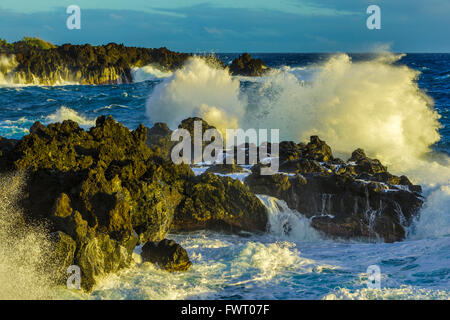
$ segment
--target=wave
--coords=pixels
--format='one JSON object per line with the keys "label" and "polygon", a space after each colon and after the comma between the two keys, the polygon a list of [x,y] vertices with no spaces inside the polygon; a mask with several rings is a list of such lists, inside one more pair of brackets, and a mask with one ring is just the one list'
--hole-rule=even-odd
{"label": "wave", "polygon": [[33,74],[26,75],[25,73],[21,72],[16,72],[15,69],[18,64],[16,59],[14,55],[7,56],[5,55],[0,55],[0,87],[33,86],[49,86],[76,85],[80,83],[74,80],[75,78],[73,74],[66,69],[56,71],[51,78],[46,79],[37,77]]}
{"label": "wave", "polygon": [[[193,264],[189,272],[183,273],[169,273],[145,262],[143,264],[139,256],[135,255],[135,265],[127,269],[103,279],[90,295],[80,293],[76,298],[85,299],[158,299],[170,300],[175,299],[276,299],[293,297],[293,291],[289,284],[293,275],[309,277],[309,275],[318,276],[338,267],[325,264],[303,256],[296,244],[288,241],[274,241],[265,237],[254,237],[246,238],[209,232],[197,232],[186,235],[169,235],[168,238],[173,239],[182,245],[188,252]],[[61,298],[75,298],[72,294],[66,291],[61,293]]]}
{"label": "wave", "polygon": [[24,221],[18,201],[23,189],[25,177],[21,172],[0,176],[0,280],[1,286],[0,299],[49,299],[53,297],[53,290],[55,281],[54,276],[57,272],[57,268],[52,261],[52,244],[44,227],[36,224],[30,225]]}
{"label": "wave", "polygon": [[225,128],[233,128],[238,126],[238,119],[244,118],[246,103],[240,98],[240,83],[239,79],[231,77],[228,69],[216,68],[200,57],[195,57],[188,60],[184,67],[174,72],[174,74],[156,86],[148,99],[146,104],[147,114],[150,119],[155,122],[159,121],[167,123],[169,127],[176,128],[181,121],[189,117],[196,116],[201,116],[207,121],[214,124],[218,129]]}
{"label": "wave", "polygon": [[4,55],[0,55],[0,86],[4,86],[7,85],[12,84],[11,73],[17,65],[17,62],[14,55],[8,56]]}
{"label": "wave", "polygon": [[[418,87],[417,80],[420,73],[404,65],[395,64],[403,55],[383,53],[368,61],[353,62],[347,54],[337,54],[324,63],[302,68],[283,67],[270,73],[251,85],[240,86],[239,78],[231,76],[228,71],[210,65],[196,57],[189,60],[185,66],[156,86],[147,101],[147,116],[154,122],[166,122],[172,128],[176,128],[180,121],[188,117],[199,116],[220,129],[229,128],[280,128],[280,140],[306,141],[310,135],[318,135],[330,145],[338,156],[346,158],[357,148],[363,148],[368,156],[380,159],[394,173],[407,175],[415,182],[424,185],[425,197],[438,192],[437,198],[448,199],[446,191],[450,180],[450,156],[432,154],[431,146],[440,140],[439,129],[439,115],[434,108],[433,100]],[[441,203],[433,201],[421,212],[425,222],[427,215],[442,215],[444,222],[439,226],[444,232],[450,227],[450,212],[441,213]]]}
{"label": "wave", "polygon": [[310,220],[303,215],[288,207],[285,201],[272,197],[264,195],[258,195],[258,197],[266,207],[268,212],[269,224],[268,228],[269,233],[276,236],[290,239],[296,241],[309,240],[307,241],[320,239],[319,233],[311,227]]}
{"label": "wave", "polygon": [[138,68],[139,67],[132,68],[131,72],[132,76],[134,82],[141,82],[151,80],[156,80],[165,78],[170,77],[173,73],[170,71],[163,70],[160,66],[154,65],[148,65]]}
{"label": "wave", "polygon": [[95,126],[95,119],[89,119],[86,117],[80,114],[74,110],[64,106],[61,106],[56,112],[52,114],[47,116],[45,119],[47,123],[52,122],[61,122],[65,120],[71,120],[77,122],[80,126],[85,127],[90,127]]}
{"label": "wave", "polygon": [[396,288],[368,289],[368,288],[354,290],[343,288],[334,293],[326,295],[323,299],[326,300],[450,300],[450,292],[443,290],[434,290],[418,288],[411,286],[403,286],[399,288]]}
{"label": "wave", "polygon": [[60,122],[67,120],[71,120],[77,122],[82,128],[87,129],[91,127],[95,126],[95,119],[92,119],[85,116],[72,109],[65,106],[62,106],[50,115],[33,118],[22,117],[16,120],[8,120],[0,121],[0,135],[6,137],[10,137],[21,136],[29,134],[29,129],[35,121],[39,121],[46,125],[51,123]]}

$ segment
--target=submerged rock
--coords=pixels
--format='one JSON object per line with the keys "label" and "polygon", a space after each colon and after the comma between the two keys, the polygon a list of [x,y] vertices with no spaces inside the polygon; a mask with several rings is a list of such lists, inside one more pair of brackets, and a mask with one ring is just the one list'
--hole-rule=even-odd
{"label": "submerged rock", "polygon": [[144,262],[150,262],[157,265],[161,268],[165,270],[170,272],[183,271],[187,271],[191,267],[192,263],[189,258],[187,251],[174,241],[172,240],[165,239],[158,242],[148,242],[142,247],[142,251],[141,255]]}

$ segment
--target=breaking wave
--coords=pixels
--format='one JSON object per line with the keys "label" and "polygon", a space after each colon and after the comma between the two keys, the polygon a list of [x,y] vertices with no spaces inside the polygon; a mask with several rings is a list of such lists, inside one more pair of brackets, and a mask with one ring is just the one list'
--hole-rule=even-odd
{"label": "breaking wave", "polygon": [[0,176],[0,281],[1,285],[0,294],[0,299],[49,299],[53,297],[55,278],[57,267],[52,264],[52,246],[45,229],[42,225],[35,224],[31,225],[25,222],[20,207],[17,203],[22,193],[24,178],[22,172]]}
{"label": "breaking wave", "polygon": [[90,127],[95,126],[95,119],[89,119],[84,116],[79,114],[79,113],[74,110],[64,106],[62,106],[54,113],[47,116],[45,120],[49,123],[52,122],[61,122],[65,120],[71,120],[77,122],[80,126],[85,127]]}
{"label": "breaking wave", "polygon": [[294,210],[291,210],[287,205],[285,201],[272,197],[264,195],[258,195],[258,197],[267,208],[269,221],[269,233],[281,237],[290,239],[295,241],[310,240],[308,241],[320,239],[319,233],[311,227],[309,219]]}
{"label": "breaking wave", "polygon": [[160,66],[152,65],[148,65],[138,68],[132,68],[131,73],[132,73],[132,77],[134,82],[141,82],[151,80],[156,80],[165,78],[169,77],[173,74],[171,71],[167,71],[163,70]]}
{"label": "breaking wave", "polygon": [[324,63],[302,68],[282,67],[253,82],[245,81],[241,84],[238,77],[232,77],[228,71],[210,65],[201,59],[194,57],[181,69],[155,87],[147,102],[147,115],[152,122],[162,121],[174,128],[186,117],[199,116],[219,128],[271,128],[280,129],[280,140],[306,141],[310,135],[318,135],[329,144],[337,155],[346,159],[355,148],[363,148],[369,156],[380,159],[395,174],[406,174],[415,182],[424,185],[425,196],[435,194],[422,213],[426,221],[428,216],[440,216],[443,223],[438,226],[445,234],[450,227],[450,213],[440,206],[448,201],[448,189],[450,178],[450,157],[433,154],[431,148],[439,140],[440,116],[434,109],[433,100],[418,87],[417,80],[420,73],[404,65],[395,64],[402,56],[389,53],[383,53],[369,61],[353,62],[347,54],[337,54]]}

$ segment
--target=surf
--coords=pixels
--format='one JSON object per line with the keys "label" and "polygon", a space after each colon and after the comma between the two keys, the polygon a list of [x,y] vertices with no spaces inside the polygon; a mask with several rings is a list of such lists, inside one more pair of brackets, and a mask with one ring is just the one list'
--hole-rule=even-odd
{"label": "surf", "polygon": [[334,54],[327,61],[300,68],[280,67],[254,82],[240,81],[239,77],[234,77],[225,69],[215,67],[196,57],[191,58],[186,65],[156,86],[147,100],[146,111],[148,118],[153,122],[165,122],[174,130],[182,119],[195,116],[201,117],[218,128],[263,128],[280,129],[280,140],[306,141],[309,136],[318,135],[327,142],[340,157],[347,159],[354,149],[363,148],[369,157],[376,158],[387,164],[391,173],[408,175],[416,183],[423,184],[425,197],[440,198],[427,203],[422,212],[425,221],[431,216],[440,216],[439,234],[447,234],[450,223],[450,214],[442,211],[442,206],[447,204],[450,175],[450,156],[435,153],[432,148],[440,139],[440,116],[435,109],[433,99],[419,88],[417,81],[420,72],[398,62],[404,56],[390,53],[381,53],[368,60],[355,62],[346,54]]}

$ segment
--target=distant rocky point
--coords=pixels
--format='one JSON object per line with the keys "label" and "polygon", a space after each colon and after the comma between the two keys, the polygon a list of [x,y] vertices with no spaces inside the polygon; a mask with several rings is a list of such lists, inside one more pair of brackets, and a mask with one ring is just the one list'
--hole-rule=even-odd
{"label": "distant rocky point", "polygon": [[250,54],[245,53],[233,60],[230,66],[230,71],[232,75],[253,76],[261,76],[265,74],[269,69],[261,59],[256,59],[252,58]]}
{"label": "distant rocky point", "polygon": [[[50,85],[66,83],[89,84],[105,84],[128,83],[133,82],[132,69],[151,64],[157,66],[166,71],[173,71],[181,67],[192,54],[171,51],[164,47],[155,49],[127,47],[122,44],[111,43],[99,46],[65,44],[58,46],[38,38],[26,37],[22,40],[12,44],[0,39],[0,57],[6,57],[7,65],[4,60],[0,60],[0,71],[4,78],[14,83],[44,85]],[[249,54],[244,54],[231,63],[230,72],[234,75],[257,76],[263,75],[267,68],[261,59],[252,59]],[[215,57],[207,56],[208,61],[215,60],[214,66],[225,68],[224,64]]]}
{"label": "distant rocky point", "polygon": [[173,52],[164,47],[157,49],[126,47],[122,44],[110,43],[102,46],[62,44],[60,47],[36,38],[24,38],[24,40],[10,44],[5,41],[0,41],[0,55],[14,57],[14,67],[12,80],[17,82],[24,83],[51,85],[63,81],[84,84],[101,84],[124,83],[132,82],[131,68],[140,67],[150,64],[158,65],[167,70],[173,70],[180,67],[192,55],[184,53]]}

